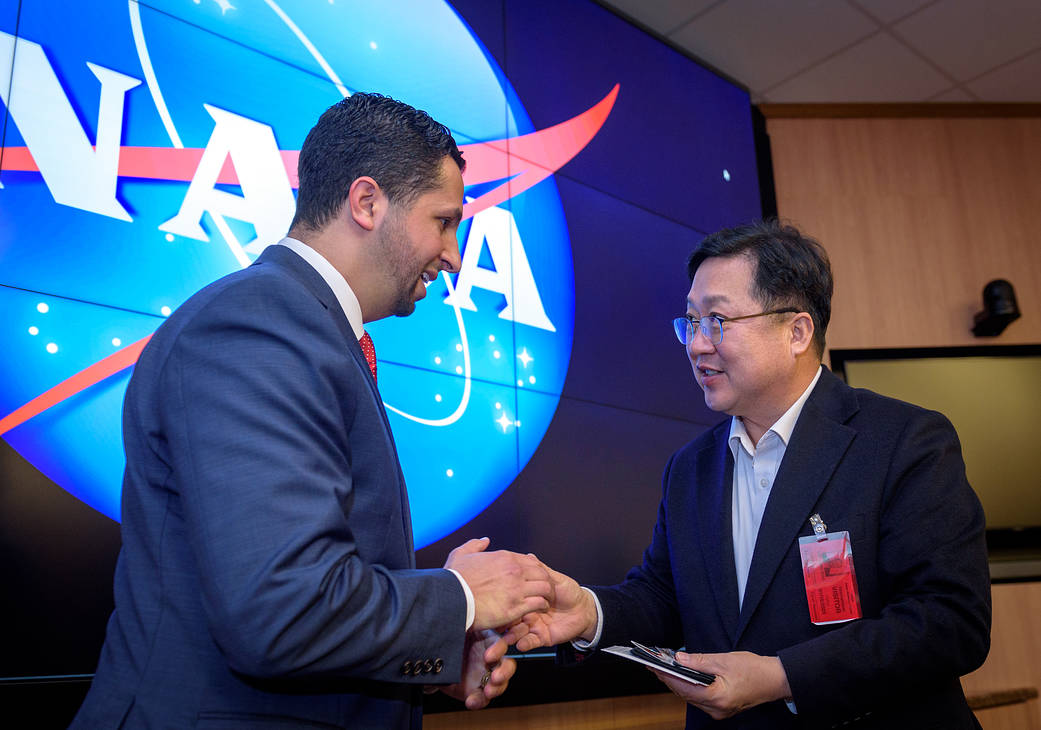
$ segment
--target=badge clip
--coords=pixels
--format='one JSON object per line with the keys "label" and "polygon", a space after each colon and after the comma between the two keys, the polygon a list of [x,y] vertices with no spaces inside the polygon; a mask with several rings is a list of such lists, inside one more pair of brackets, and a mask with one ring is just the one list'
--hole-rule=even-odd
{"label": "badge clip", "polygon": [[810,524],[813,529],[815,537],[817,541],[822,541],[826,539],[827,531],[826,525],[818,513],[814,513],[809,519]]}

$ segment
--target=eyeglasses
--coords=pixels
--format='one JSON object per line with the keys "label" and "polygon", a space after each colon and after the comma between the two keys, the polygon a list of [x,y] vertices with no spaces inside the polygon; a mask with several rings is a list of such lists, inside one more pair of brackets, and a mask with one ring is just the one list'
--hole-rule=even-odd
{"label": "eyeglasses", "polygon": [[716,315],[709,315],[699,318],[687,315],[673,319],[673,325],[676,336],[682,344],[688,345],[694,340],[696,327],[715,346],[721,345],[723,334],[723,324],[742,320],[776,314],[789,313],[797,313],[802,310],[792,308],[783,308],[759,313],[735,317],[723,317]]}

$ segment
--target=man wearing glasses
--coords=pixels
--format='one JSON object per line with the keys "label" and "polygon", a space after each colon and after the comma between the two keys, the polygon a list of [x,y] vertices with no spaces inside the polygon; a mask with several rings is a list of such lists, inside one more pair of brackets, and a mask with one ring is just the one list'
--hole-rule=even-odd
{"label": "man wearing glasses", "polygon": [[771,220],[721,231],[706,238],[688,261],[690,285],[686,314],[673,322],[709,408],[733,416],[680,449],[666,466],[658,521],[643,560],[620,585],[587,589],[556,573],[556,602],[550,613],[528,616],[512,633],[522,650],[574,640],[579,650],[637,642],[686,649],[675,657],[688,667],[717,675],[706,687],[658,674],[688,704],[687,728],[901,727],[978,728],[962,692],[958,677],[981,665],[989,649],[990,599],[982,507],[966,480],[956,432],[943,415],[847,386],[821,365],[833,286],[830,265],[822,247],[793,228]]}

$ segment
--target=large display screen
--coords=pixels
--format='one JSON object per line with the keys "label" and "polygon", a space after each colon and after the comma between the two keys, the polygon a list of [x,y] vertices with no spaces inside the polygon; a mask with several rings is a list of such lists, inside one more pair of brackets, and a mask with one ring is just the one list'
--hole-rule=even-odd
{"label": "large display screen", "polygon": [[[1024,532],[1041,528],[1041,501],[1037,497],[1039,481],[1033,454],[1032,426],[1041,397],[1041,347],[1032,345],[902,349],[832,350],[832,362],[850,385],[861,387],[943,413],[955,427],[960,441],[968,481],[982,502],[991,539],[995,531]],[[995,546],[991,540],[992,558]]]}
{"label": "large display screen", "polygon": [[205,284],[247,265],[285,234],[293,214],[297,153],[309,128],[327,106],[356,91],[381,91],[425,110],[452,129],[467,160],[461,272],[436,280],[413,316],[371,324],[379,360],[380,385],[407,480],[420,565],[439,566],[451,546],[487,533],[495,546],[532,552],[585,582],[612,582],[637,561],[654,525],[660,472],[669,454],[719,418],[705,408],[669,321],[685,306],[685,257],[705,233],[761,214],[749,95],[589,0],[404,0],[377,4],[342,0],[124,0],[100,3],[0,0],[0,338],[0,538],[5,648],[0,654],[0,679],[92,673],[111,602],[124,459],[120,435],[120,405],[138,353],[167,315]]}

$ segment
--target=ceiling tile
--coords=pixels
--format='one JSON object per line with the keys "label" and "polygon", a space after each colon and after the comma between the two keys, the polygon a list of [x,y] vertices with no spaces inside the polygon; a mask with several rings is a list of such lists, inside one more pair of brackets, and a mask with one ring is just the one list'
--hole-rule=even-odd
{"label": "ceiling tile", "polygon": [[708,63],[718,68],[756,92],[760,92],[875,31],[878,27],[862,13],[846,3],[833,0],[790,0],[786,2],[755,0],[726,0],[670,35],[671,39]]}
{"label": "ceiling tile", "polygon": [[776,87],[768,91],[771,102],[789,103],[888,102],[915,102],[924,100],[949,87],[951,83],[928,64],[916,56],[887,33],[879,33]]}
{"label": "ceiling tile", "polygon": [[666,35],[718,0],[607,0],[603,3],[614,8],[661,34]]}
{"label": "ceiling tile", "polygon": [[922,6],[938,0],[848,0],[854,4],[861,7],[873,17],[884,23],[890,23],[906,16],[922,7]]}
{"label": "ceiling tile", "polygon": [[983,101],[992,102],[1041,102],[1041,51],[1037,51],[964,85]]}
{"label": "ceiling tile", "polygon": [[1041,46],[1041,3],[1036,0],[941,0],[893,26],[897,34],[960,81],[975,77],[1003,63]]}

